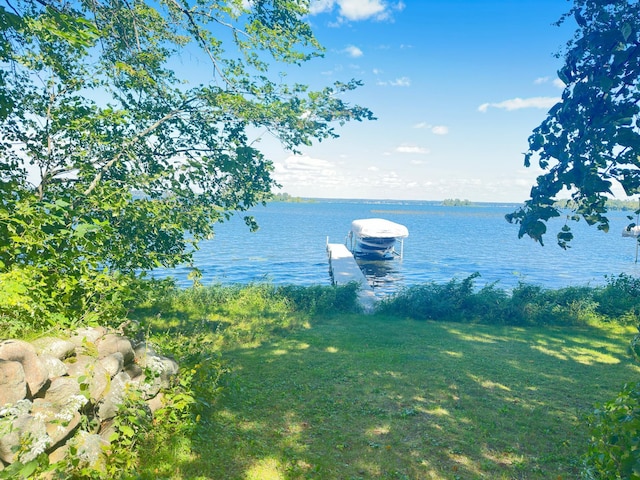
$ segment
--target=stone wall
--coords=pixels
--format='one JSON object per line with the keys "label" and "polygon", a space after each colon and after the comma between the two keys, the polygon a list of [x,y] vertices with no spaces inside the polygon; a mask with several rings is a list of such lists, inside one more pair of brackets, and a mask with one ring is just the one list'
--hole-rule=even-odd
{"label": "stone wall", "polygon": [[135,344],[129,339],[100,327],[77,330],[66,338],[43,337],[31,342],[16,340],[0,340],[0,471],[15,461],[27,462],[44,452],[49,454],[50,462],[54,463],[68,456],[72,442],[75,455],[92,467],[99,468],[114,431],[113,425],[120,406],[129,395],[135,395],[145,400],[150,415],[163,405],[162,389],[170,385],[178,374],[178,364],[173,360],[159,355],[145,343]]}

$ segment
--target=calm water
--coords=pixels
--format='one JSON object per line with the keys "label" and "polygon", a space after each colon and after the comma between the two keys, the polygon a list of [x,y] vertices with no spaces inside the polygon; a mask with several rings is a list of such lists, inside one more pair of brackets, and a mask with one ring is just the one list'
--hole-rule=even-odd
{"label": "calm water", "polygon": [[[352,219],[380,217],[406,225],[410,235],[404,242],[404,259],[379,262],[363,262],[361,266],[379,294],[389,293],[400,287],[429,282],[443,283],[455,278],[462,279],[478,271],[482,276],[475,281],[478,286],[497,281],[500,288],[510,289],[521,281],[553,288],[568,286],[604,284],[607,276],[623,273],[640,276],[640,264],[635,264],[635,239],[622,237],[621,232],[627,221],[625,212],[610,212],[611,230],[605,234],[580,222],[571,226],[575,236],[570,250],[563,250],[555,244],[555,234],[564,220],[552,225],[544,248],[527,238],[517,239],[517,226],[505,222],[504,215],[514,210],[515,206],[488,204],[470,207],[446,207],[427,202],[327,201],[311,203],[273,203],[265,207],[256,207],[251,211],[260,225],[259,231],[251,234],[240,217],[217,226],[215,239],[201,243],[201,249],[196,254],[196,265],[203,271],[203,283],[244,283],[268,281],[277,284],[330,284],[325,246],[328,238],[331,243],[344,243]],[[153,275],[159,278],[172,275],[182,287],[191,284],[187,277],[189,271],[187,267],[170,270],[158,270]]]}

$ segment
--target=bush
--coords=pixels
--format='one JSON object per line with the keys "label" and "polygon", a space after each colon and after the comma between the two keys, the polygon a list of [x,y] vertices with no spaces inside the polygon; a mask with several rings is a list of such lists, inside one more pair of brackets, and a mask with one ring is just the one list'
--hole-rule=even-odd
{"label": "bush", "polygon": [[359,287],[357,283],[353,282],[346,285],[336,286],[330,286],[316,285],[303,287],[303,286],[288,285],[279,287],[277,293],[287,299],[290,303],[295,311],[308,314],[312,316],[316,315],[338,313],[351,313],[359,311],[360,307],[358,303],[357,294]]}
{"label": "bush", "polygon": [[556,290],[545,289],[539,286],[529,285],[520,283],[513,291],[509,300],[509,320],[505,323],[528,325],[573,325],[585,323],[595,318],[597,305],[593,298],[593,289],[589,287],[567,287]]}
{"label": "bush", "polygon": [[[423,319],[458,321],[468,320],[479,317],[480,312],[473,306],[483,302],[478,302],[474,290],[474,279],[480,275],[476,273],[460,281],[461,280],[454,279],[445,284],[430,283],[406,288],[395,295],[381,301],[377,309],[381,313]],[[489,288],[484,294],[493,290]]]}
{"label": "bush", "polygon": [[602,315],[610,319],[617,319],[626,323],[638,323],[640,320],[640,278],[636,278],[626,274],[620,274],[619,276],[613,277],[607,277],[607,282],[606,286],[597,290],[595,297],[598,304],[597,311]]}
{"label": "bush", "polygon": [[589,287],[569,287],[557,290],[549,290],[535,285],[520,284],[510,293],[496,287],[494,283],[479,289],[474,288],[474,281],[479,275],[475,274],[461,281],[455,279],[441,285],[433,283],[409,287],[380,303],[378,311],[382,313],[419,319],[423,319],[494,324],[519,325],[572,325],[586,323],[598,317],[597,303],[594,299],[594,289]]}
{"label": "bush", "polygon": [[78,277],[54,274],[33,266],[16,266],[0,274],[0,329],[6,337],[25,337],[55,328],[72,328],[82,324],[99,324],[107,326],[117,326],[126,315],[128,308],[151,284],[145,281],[141,281],[132,275],[88,270]]}
{"label": "bush", "polygon": [[617,397],[598,408],[590,418],[591,438],[585,461],[584,477],[591,480],[635,480],[640,479],[640,383],[627,383]]}

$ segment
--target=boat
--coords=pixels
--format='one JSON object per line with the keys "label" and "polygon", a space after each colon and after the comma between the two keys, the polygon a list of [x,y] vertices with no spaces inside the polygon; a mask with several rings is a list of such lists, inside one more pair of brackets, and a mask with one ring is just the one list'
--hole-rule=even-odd
{"label": "boat", "polygon": [[[348,237],[350,241],[352,254],[357,257],[366,257],[378,259],[390,259],[395,255],[402,256],[403,251],[402,244],[404,238],[408,237],[408,230],[405,226],[385,219],[377,218],[362,219],[354,220],[351,225],[351,229]],[[395,247],[398,242],[401,242],[401,249],[400,253],[395,252]]]}
{"label": "boat", "polygon": [[640,237],[640,225],[635,225],[637,226],[628,227],[624,228],[622,232],[622,236],[625,237]]}

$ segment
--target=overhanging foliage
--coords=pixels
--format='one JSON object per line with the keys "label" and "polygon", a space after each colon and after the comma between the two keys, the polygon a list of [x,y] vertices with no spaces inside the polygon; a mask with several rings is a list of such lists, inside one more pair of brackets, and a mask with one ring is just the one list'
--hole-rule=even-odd
{"label": "overhanging foliage", "polygon": [[[629,197],[640,193],[640,4],[637,0],[575,0],[573,8],[560,22],[571,16],[575,18],[579,27],[574,38],[568,42],[565,54],[565,65],[557,74],[566,85],[561,101],[551,108],[546,119],[529,138],[529,150],[525,156],[525,166],[529,166],[534,156],[545,173],[539,176],[530,197],[521,208],[507,216],[507,220],[520,225],[519,236],[527,235],[541,243],[547,230],[547,221],[562,214],[554,203],[561,192],[570,192],[574,207],[570,220],[584,219],[587,223],[605,231],[609,228],[605,200],[613,194],[612,186],[619,185]],[[559,245],[566,248],[573,237],[569,226],[565,225],[557,236]]]}
{"label": "overhanging foliage", "polygon": [[[276,0],[210,2],[171,0],[157,2],[108,0],[68,2],[59,1],[19,0],[0,4],[0,252],[0,273],[27,266],[36,266],[54,290],[71,277],[84,286],[101,269],[129,272],[189,262],[199,240],[212,236],[214,224],[267,199],[273,186],[272,165],[251,139],[253,131],[269,132],[291,150],[337,135],[333,126],[352,120],[373,119],[370,110],[345,103],[342,95],[360,86],[358,81],[339,82],[315,92],[305,85],[284,82],[277,65],[299,65],[323,53],[306,20],[307,2]],[[196,86],[177,66],[186,50],[201,63],[195,68],[212,72]],[[249,227],[257,227],[251,217],[246,217]]]}

